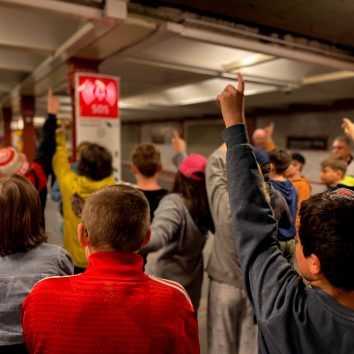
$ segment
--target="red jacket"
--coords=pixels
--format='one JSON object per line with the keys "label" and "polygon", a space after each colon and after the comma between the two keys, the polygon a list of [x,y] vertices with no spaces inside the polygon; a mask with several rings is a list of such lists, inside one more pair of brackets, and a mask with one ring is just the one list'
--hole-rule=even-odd
{"label": "red jacket", "polygon": [[135,354],[140,353],[163,354],[181,353],[190,354],[199,353],[198,325],[195,312],[183,287],[173,282],[147,276],[142,271],[142,257],[136,254],[126,254],[115,252],[99,252],[90,256],[87,270],[80,275],[48,278],[37,283],[22,305],[24,338],[30,353],[66,354],[73,353],[100,353],[105,354],[128,353]]}

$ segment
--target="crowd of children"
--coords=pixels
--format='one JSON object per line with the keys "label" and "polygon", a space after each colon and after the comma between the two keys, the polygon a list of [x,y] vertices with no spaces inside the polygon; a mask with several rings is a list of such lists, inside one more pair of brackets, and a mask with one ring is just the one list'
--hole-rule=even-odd
{"label": "crowd of children", "polygon": [[[108,150],[92,142],[86,142],[78,155],[77,168],[70,166],[64,132],[57,128],[58,101],[48,92],[48,115],[33,165],[29,166],[24,156],[11,148],[0,149],[0,289],[1,299],[0,322],[0,353],[199,353],[197,314],[200,301],[204,269],[203,250],[208,234],[213,233],[213,245],[206,269],[209,279],[207,331],[209,354],[298,353],[354,353],[354,282],[354,240],[352,236],[354,201],[351,166],[350,139],[354,139],[354,124],[348,119],[342,120],[345,136],[334,139],[332,155],[321,162],[321,179],[328,191],[311,196],[311,184],[302,174],[305,158],[299,153],[290,154],[276,147],[272,139],[273,124],[253,132],[254,147],[248,143],[244,114],[243,79],[239,74],[237,87],[229,85],[217,96],[226,128],[223,134],[225,142],[207,158],[195,153],[187,155],[185,141],[175,132],[172,139],[177,173],[170,193],[159,185],[158,180],[162,168],[160,151],[151,143],[140,144],[133,150],[131,168],[137,181],[135,186],[116,182],[112,175],[112,157]],[[47,243],[43,213],[47,194],[46,185],[50,176],[56,181],[62,204],[64,249]]]}

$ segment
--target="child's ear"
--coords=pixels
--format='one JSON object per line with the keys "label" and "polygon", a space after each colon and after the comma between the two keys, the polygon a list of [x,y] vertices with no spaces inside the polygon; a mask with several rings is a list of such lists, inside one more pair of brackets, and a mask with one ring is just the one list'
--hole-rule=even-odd
{"label": "child's ear", "polygon": [[86,247],[89,245],[89,237],[86,230],[85,225],[84,227],[83,223],[80,223],[78,226],[77,232],[79,241],[81,247],[85,248]]}
{"label": "child's ear", "polygon": [[151,238],[151,228],[149,227],[147,231],[144,239],[141,246],[142,247],[148,244]]}
{"label": "child's ear", "polygon": [[315,254],[311,254],[309,258],[309,269],[311,274],[315,275],[319,275],[321,272],[321,264],[319,259]]}
{"label": "child's ear", "polygon": [[138,170],[135,164],[132,163],[131,166],[131,170],[135,175],[138,171]]}

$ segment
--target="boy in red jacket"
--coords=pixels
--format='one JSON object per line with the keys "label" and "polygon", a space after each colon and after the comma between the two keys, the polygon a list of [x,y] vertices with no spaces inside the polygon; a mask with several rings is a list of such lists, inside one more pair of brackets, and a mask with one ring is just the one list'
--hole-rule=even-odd
{"label": "boy in red jacket", "polygon": [[103,353],[149,353],[153,354],[166,353],[199,353],[198,329],[195,311],[183,287],[177,283],[145,275],[142,270],[142,257],[136,253],[140,247],[149,241],[150,233],[149,206],[147,200],[139,190],[126,185],[115,185],[103,188],[92,194],[86,202],[82,214],[81,223],[78,228],[78,238],[88,258],[88,267],[84,273],[75,276],[48,278],[36,284],[32,291],[22,304],[24,337],[29,353]]}

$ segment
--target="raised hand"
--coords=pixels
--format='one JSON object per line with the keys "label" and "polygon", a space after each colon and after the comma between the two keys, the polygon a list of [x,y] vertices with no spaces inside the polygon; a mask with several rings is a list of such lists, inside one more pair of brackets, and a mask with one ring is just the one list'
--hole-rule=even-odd
{"label": "raised hand", "polygon": [[354,123],[348,118],[343,118],[342,121],[342,127],[344,131],[344,133],[348,136],[353,140],[354,140]]}
{"label": "raised hand", "polygon": [[220,105],[222,114],[226,127],[228,127],[236,124],[245,123],[244,110],[244,82],[242,77],[240,73],[237,73],[237,88],[231,85],[227,85],[223,91],[217,96],[217,100]]}
{"label": "raised hand", "polygon": [[172,134],[171,143],[171,145],[176,154],[184,151],[186,150],[186,144],[185,140],[181,138],[180,134],[175,130],[174,130]]}
{"label": "raised hand", "polygon": [[50,88],[48,89],[47,100],[47,113],[57,115],[59,108],[59,103],[57,98],[53,95],[52,88]]}
{"label": "raised hand", "polygon": [[273,134],[274,128],[274,122],[270,122],[264,129],[265,135],[266,133],[266,138],[268,141],[271,140]]}

